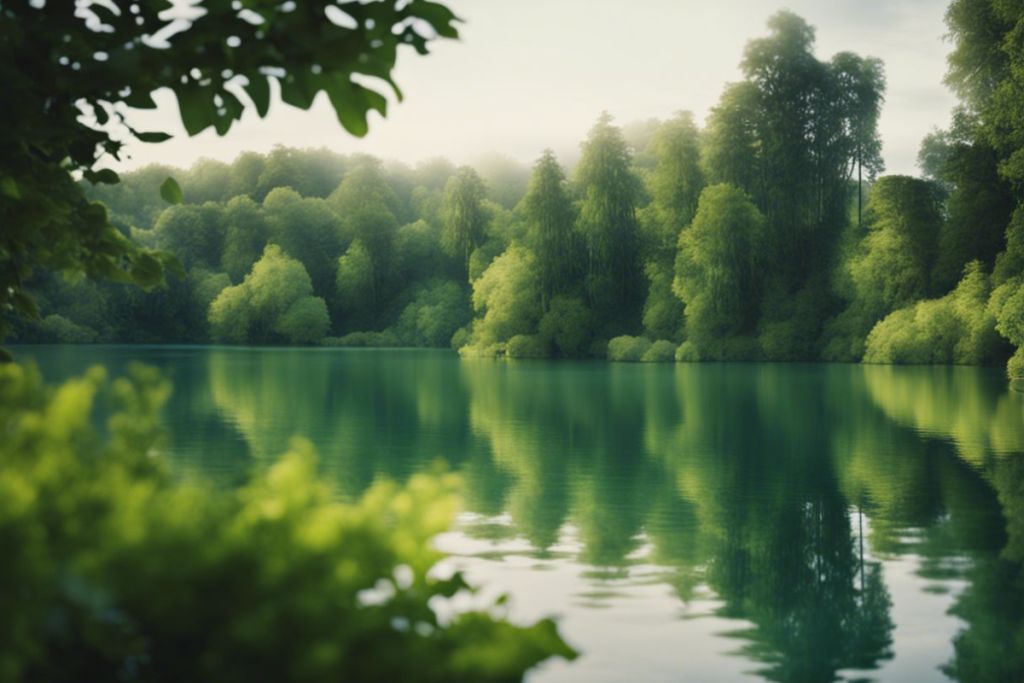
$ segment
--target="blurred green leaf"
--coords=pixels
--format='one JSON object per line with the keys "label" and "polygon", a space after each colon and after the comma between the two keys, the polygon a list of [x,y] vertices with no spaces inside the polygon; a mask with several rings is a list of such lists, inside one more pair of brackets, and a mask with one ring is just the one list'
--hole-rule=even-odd
{"label": "blurred green leaf", "polygon": [[174,204],[181,204],[184,200],[183,192],[178,183],[171,177],[167,177],[160,187],[160,195],[167,203]]}

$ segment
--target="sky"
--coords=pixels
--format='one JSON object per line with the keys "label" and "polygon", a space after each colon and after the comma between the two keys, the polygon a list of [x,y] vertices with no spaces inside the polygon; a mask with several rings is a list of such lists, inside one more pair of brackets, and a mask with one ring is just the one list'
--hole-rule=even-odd
{"label": "sky", "polygon": [[845,50],[883,59],[889,85],[880,124],[887,173],[917,174],[916,155],[920,141],[933,127],[946,128],[955,99],[942,83],[950,44],[943,39],[946,0],[517,0],[445,0],[462,20],[460,41],[438,41],[426,58],[409,49],[401,53],[395,75],[406,99],[391,106],[386,120],[372,113],[369,135],[359,140],[342,130],[324,96],[307,112],[276,102],[265,120],[250,112],[222,138],[211,130],[188,139],[169,90],[158,94],[159,109],[134,115],[131,120],[144,130],[159,129],[175,134],[174,140],[159,144],[134,143],[126,150],[131,157],[118,168],[129,169],[155,162],[187,167],[202,156],[229,161],[245,150],[270,151],[275,145],[328,148],[343,153],[361,152],[412,163],[440,156],[465,164],[494,152],[522,162],[533,162],[545,148],[553,148],[564,161],[575,158],[580,141],[602,111],[608,111],[620,125],[649,118],[667,118],[679,110],[691,110],[702,122],[728,82],[740,79],[739,63],[747,40],[766,34],[766,20],[779,9],[791,9],[816,27],[819,60]]}

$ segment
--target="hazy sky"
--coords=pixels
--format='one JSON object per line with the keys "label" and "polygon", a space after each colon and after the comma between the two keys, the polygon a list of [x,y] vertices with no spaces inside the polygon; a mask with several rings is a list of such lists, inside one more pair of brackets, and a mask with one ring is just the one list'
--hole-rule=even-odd
{"label": "hazy sky", "polygon": [[400,54],[397,79],[407,98],[392,107],[388,119],[373,118],[369,135],[361,141],[344,133],[324,98],[306,113],[276,102],[265,121],[250,113],[223,139],[210,130],[190,140],[184,133],[171,95],[159,98],[161,109],[134,118],[145,129],[160,128],[176,134],[176,139],[157,145],[135,144],[126,168],[154,162],[188,165],[202,156],[229,161],[244,150],[268,151],[276,144],[300,147],[326,147],[342,152],[360,151],[410,162],[441,156],[468,163],[485,153],[497,152],[522,161],[533,161],[546,146],[569,159],[600,112],[607,109],[620,124],[653,117],[664,118],[683,108],[693,111],[702,121],[728,81],[738,80],[743,46],[750,38],[766,34],[765,20],[781,7],[795,11],[817,28],[817,55],[823,59],[845,49],[884,60],[889,88],[880,124],[888,173],[916,173],[916,153],[920,140],[932,127],[945,127],[955,100],[941,83],[949,44],[943,40],[946,0],[629,0],[447,0],[463,20],[461,41],[439,41],[430,56],[421,58],[410,49]]}

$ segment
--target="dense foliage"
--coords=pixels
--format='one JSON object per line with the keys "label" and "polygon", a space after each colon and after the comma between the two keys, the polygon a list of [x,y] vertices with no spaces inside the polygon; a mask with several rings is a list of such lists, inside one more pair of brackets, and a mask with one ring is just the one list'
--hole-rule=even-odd
{"label": "dense foliage", "polygon": [[[185,204],[164,209],[155,190],[171,169],[147,168],[128,175],[119,186],[91,190],[123,230],[143,246],[178,253],[186,270],[153,297],[165,303],[158,311],[141,311],[143,298],[113,286],[73,285],[51,278],[33,283],[47,317],[16,332],[25,341],[206,341],[454,346],[469,354],[545,357],[607,356],[617,360],[810,359],[912,363],[998,363],[1024,342],[1016,321],[1024,315],[1024,209],[1019,209],[1024,131],[1019,32],[1022,13],[1013,3],[957,0],[946,17],[955,43],[948,80],[963,99],[950,130],[928,134],[921,147],[922,178],[878,175],[882,169],[877,123],[886,83],[880,61],[843,52],[824,62],[814,55],[814,29],[789,11],[771,17],[768,36],[749,42],[741,64],[744,78],[726,88],[702,130],[689,113],[619,129],[603,114],[582,143],[580,161],[568,171],[546,150],[530,173],[512,162],[489,159],[475,169],[436,161],[412,167],[320,151],[278,149],[268,155],[244,154],[230,164],[205,160],[181,172]],[[297,264],[293,289],[307,297],[285,322],[266,322],[249,334],[245,320],[262,316],[242,294],[259,282],[253,266],[269,244]],[[660,351],[649,354],[624,339],[641,337]]]}
{"label": "dense foliage", "polygon": [[[171,136],[161,131],[137,131],[126,122],[126,108],[148,109],[156,106],[151,93],[165,87],[174,92],[186,131],[192,135],[210,127],[223,135],[248,107],[265,117],[269,109],[273,82],[283,102],[308,110],[318,93],[325,92],[343,127],[355,135],[366,134],[368,111],[386,112],[386,96],[365,85],[367,76],[389,85],[398,97],[402,95],[392,78],[399,46],[407,45],[424,55],[431,39],[457,37],[454,15],[443,5],[425,0],[346,3],[344,8],[326,0],[282,4],[273,0],[213,1],[183,4],[164,0],[144,0],[126,5],[108,2],[43,2],[16,0],[0,7],[0,123],[0,222],[0,337],[4,334],[12,311],[34,316],[37,307],[22,285],[38,269],[67,271],[154,287],[160,280],[164,267],[176,265],[166,252],[141,249],[112,224],[103,206],[87,200],[74,178],[83,177],[90,184],[118,183],[117,173],[101,165],[119,157],[125,141],[161,142]],[[173,182],[164,189],[168,198],[178,198]]]}
{"label": "dense foliage", "polygon": [[[470,588],[457,572],[445,578],[431,571],[440,557],[429,540],[450,525],[455,508],[453,475],[413,477],[405,486],[379,482],[354,503],[342,503],[317,474],[311,445],[298,439],[270,469],[239,489],[214,491],[199,483],[175,483],[153,455],[161,437],[157,413],[170,388],[153,370],[137,369],[133,377],[109,383],[100,367],[53,390],[43,386],[35,368],[0,364],[0,547],[0,681],[214,681],[279,680],[320,682],[328,680],[519,681],[523,671],[551,655],[574,656],[547,619],[529,627],[512,626],[485,604],[482,611],[439,614],[447,599]],[[95,405],[105,399],[115,405],[103,436],[94,428]]]}

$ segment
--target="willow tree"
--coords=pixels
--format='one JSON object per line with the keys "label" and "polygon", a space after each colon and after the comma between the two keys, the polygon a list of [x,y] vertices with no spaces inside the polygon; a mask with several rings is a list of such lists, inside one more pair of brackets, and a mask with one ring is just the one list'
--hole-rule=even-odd
{"label": "willow tree", "polygon": [[640,181],[631,169],[632,155],[619,129],[613,126],[609,114],[603,113],[582,145],[582,156],[576,171],[576,182],[582,196],[576,225],[584,243],[586,254],[585,288],[589,303],[599,320],[606,322],[609,334],[620,333],[638,327],[639,303],[642,293],[642,274],[639,253],[639,235],[636,209],[641,191]]}
{"label": "willow tree", "polygon": [[462,167],[446,182],[442,207],[443,226],[442,237],[443,246],[449,255],[458,260],[464,267],[464,272],[468,274],[470,258],[473,252],[484,240],[488,217],[485,206],[486,188],[483,181],[477,172],[469,167]]}
{"label": "willow tree", "polygon": [[535,165],[533,174],[520,207],[527,223],[527,241],[536,256],[543,310],[547,311],[553,297],[568,292],[578,271],[577,243],[573,228],[575,216],[564,173],[552,151],[546,150]]}

